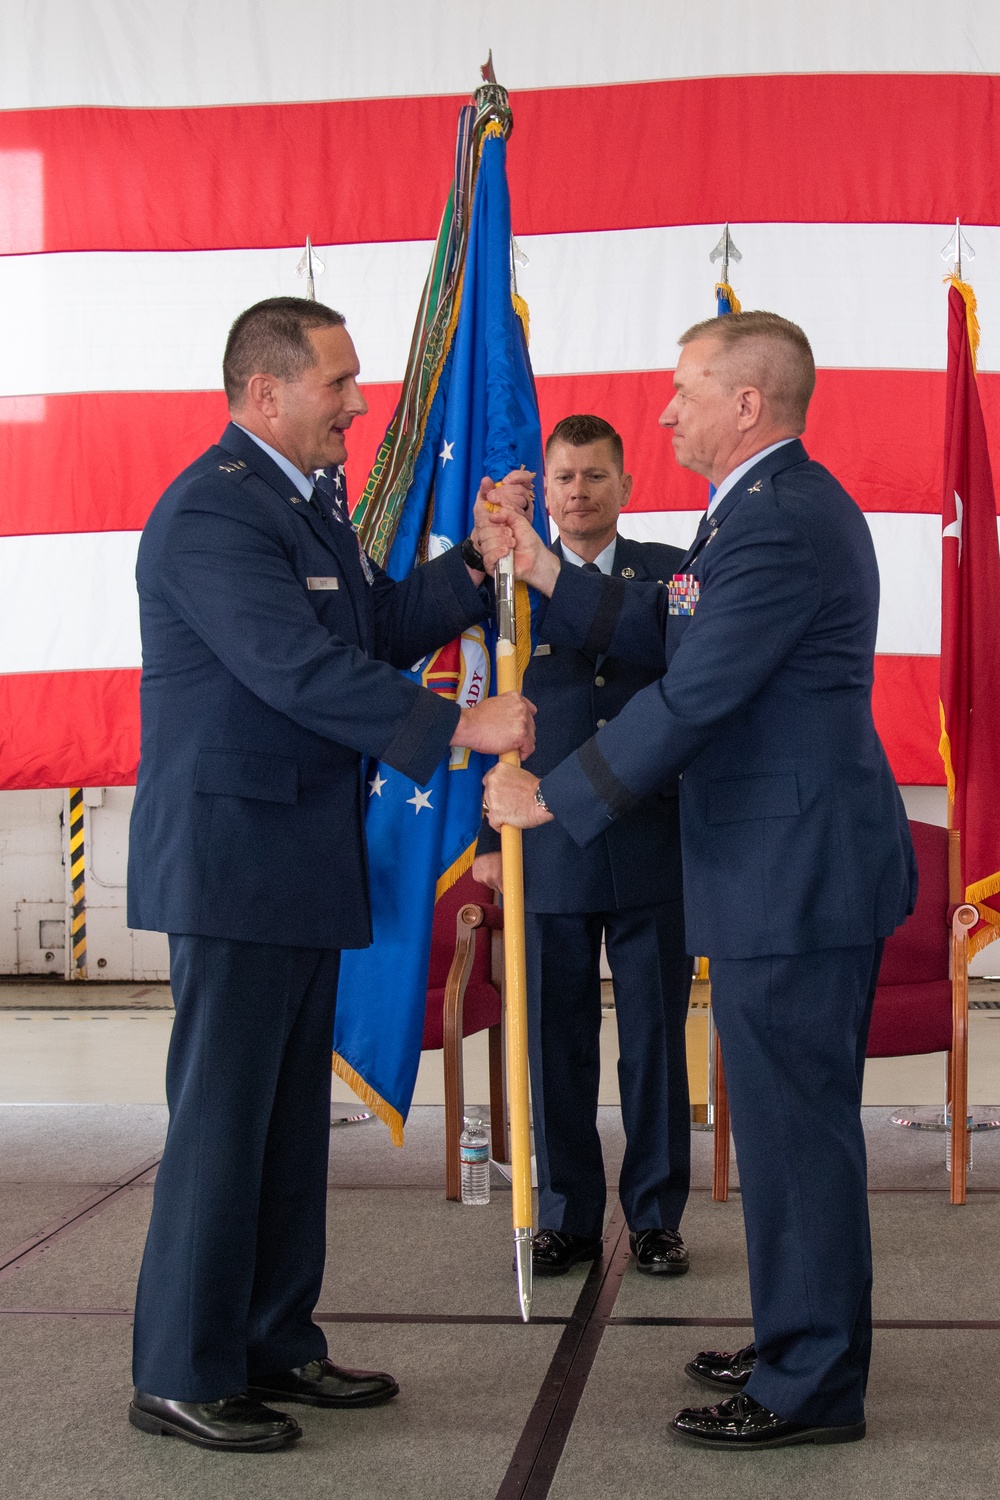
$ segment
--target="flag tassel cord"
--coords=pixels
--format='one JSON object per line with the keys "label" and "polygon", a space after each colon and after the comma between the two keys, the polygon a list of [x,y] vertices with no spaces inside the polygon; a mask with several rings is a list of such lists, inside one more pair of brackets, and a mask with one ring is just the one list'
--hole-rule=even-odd
{"label": "flag tassel cord", "polygon": [[980,341],[980,327],[978,315],[976,294],[971,284],[965,281],[958,274],[950,274],[943,279],[953,287],[963,298],[966,308],[966,321],[974,374],[977,373],[977,360]]}

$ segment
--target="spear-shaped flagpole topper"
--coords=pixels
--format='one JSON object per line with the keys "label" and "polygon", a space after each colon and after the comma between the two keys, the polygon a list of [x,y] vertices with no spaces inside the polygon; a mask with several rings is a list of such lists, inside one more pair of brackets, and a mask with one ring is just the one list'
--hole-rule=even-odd
{"label": "spear-shaped flagpole topper", "polygon": [[311,238],[307,235],[304,252],[296,267],[297,275],[306,277],[306,295],[309,300],[316,300],[315,281],[315,275],[322,275],[325,270],[325,266],[313,249]]}
{"label": "spear-shaped flagpole topper", "polygon": [[741,309],[739,301],[729,279],[730,262],[739,263],[743,258],[732,237],[729,224],[727,221],[719,241],[708,257],[712,263],[722,260],[721,277],[715,287],[718,314],[739,313]]}
{"label": "spear-shaped flagpole topper", "polygon": [[732,238],[729,224],[727,221],[719,241],[709,256],[711,264],[722,259],[721,282],[725,284],[729,284],[729,270],[730,260],[738,264],[742,259],[742,255]]}
{"label": "spear-shaped flagpole topper", "polygon": [[963,253],[968,261],[974,260],[976,252],[972,247],[962,229],[960,219],[956,217],[954,230],[941,252],[941,257],[946,263],[951,262],[954,266],[954,275],[958,280],[962,280],[962,265]]}

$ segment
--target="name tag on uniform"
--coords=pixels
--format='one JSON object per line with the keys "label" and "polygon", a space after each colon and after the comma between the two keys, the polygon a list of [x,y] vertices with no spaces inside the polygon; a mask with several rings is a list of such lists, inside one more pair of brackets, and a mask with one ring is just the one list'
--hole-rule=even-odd
{"label": "name tag on uniform", "polygon": [[331,577],[307,577],[307,586],[309,590],[314,590],[327,591],[339,589],[339,578],[335,576]]}
{"label": "name tag on uniform", "polygon": [[693,615],[700,595],[700,582],[694,574],[674,574],[668,585],[668,613],[674,616]]}
{"label": "name tag on uniform", "polygon": [[547,656],[551,655],[552,649],[551,644],[540,644],[533,650],[533,656],[538,657]]}

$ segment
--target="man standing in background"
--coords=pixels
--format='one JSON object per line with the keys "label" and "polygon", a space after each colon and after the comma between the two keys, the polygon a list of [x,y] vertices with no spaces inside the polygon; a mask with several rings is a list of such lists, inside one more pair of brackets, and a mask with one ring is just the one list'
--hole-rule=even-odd
{"label": "man standing in background", "polygon": [[[690,1184],[690,1133],[685,1030],[692,966],[684,945],[677,782],[672,777],[582,850],[556,821],[527,833],[523,844],[531,1083],[539,1198],[532,1266],[539,1275],[556,1275],[601,1253],[606,1198],[605,1172],[597,1121],[600,1066],[602,937],[613,978],[619,1047],[618,1074],[626,1147],[618,1188],[638,1269],[649,1274],[683,1275],[690,1263],[679,1230]],[[628,540],[618,533],[618,518],[632,491],[620,435],[597,415],[573,415],[558,422],[546,444],[545,500],[560,534],[551,551],[567,565],[623,580],[669,580],[683,555],[680,548]],[[660,673],[608,654],[550,643],[543,627],[525,677],[524,692],[537,707],[535,752],[525,766],[541,778],[582,745]],[[499,836],[486,825],[481,836],[473,874],[484,883],[500,886]]]}

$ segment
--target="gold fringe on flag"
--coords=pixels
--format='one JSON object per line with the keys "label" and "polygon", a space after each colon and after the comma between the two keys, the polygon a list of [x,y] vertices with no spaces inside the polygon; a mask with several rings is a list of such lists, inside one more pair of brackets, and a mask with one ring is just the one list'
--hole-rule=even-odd
{"label": "gold fringe on flag", "polygon": [[389,1129],[393,1145],[401,1148],[404,1143],[403,1119],[399,1112],[386,1102],[362,1077],[348,1062],[335,1052],[332,1055],[332,1071],[348,1085],[366,1107],[370,1109]]}
{"label": "gold fringe on flag", "polygon": [[435,903],[471,868],[475,857],[476,844],[475,839],[443,873],[437,880],[435,890]]}
{"label": "gold fringe on flag", "polygon": [[513,307],[522,325],[526,344],[530,344],[530,318],[528,304],[516,291],[512,296]]}
{"label": "gold fringe on flag", "polygon": [[729,301],[731,313],[738,314],[743,310],[733,287],[728,282],[721,282],[715,285],[715,291],[716,297],[723,296]]}
{"label": "gold fringe on flag", "polygon": [[940,733],[938,750],[944,764],[948,789],[949,804],[954,805],[956,789],[956,780],[952,760],[950,738],[946,727],[944,703],[939,699]]}
{"label": "gold fringe on flag", "polygon": [[532,654],[530,601],[528,587],[524,582],[518,581],[515,585],[515,619],[516,641],[516,659],[519,689],[523,684],[524,675]]}
{"label": "gold fringe on flag", "polygon": [[966,304],[966,321],[974,373],[977,372],[977,358],[980,339],[980,326],[977,313],[977,301],[973,286],[951,273],[943,279],[958,291]]}
{"label": "gold fringe on flag", "polygon": [[[971,904],[977,904],[1000,892],[1000,870],[991,875],[969,885],[966,889],[965,900]],[[1000,912],[992,912],[995,921],[1000,922]]]}
{"label": "gold fringe on flag", "polygon": [[[982,921],[985,925],[977,929],[968,939],[970,958],[994,941],[1000,938],[1000,913],[993,908],[988,906],[977,904],[977,910]],[[992,877],[995,881],[1000,877]]]}

